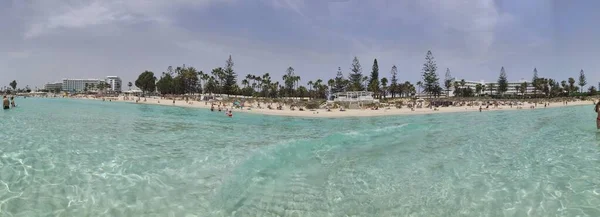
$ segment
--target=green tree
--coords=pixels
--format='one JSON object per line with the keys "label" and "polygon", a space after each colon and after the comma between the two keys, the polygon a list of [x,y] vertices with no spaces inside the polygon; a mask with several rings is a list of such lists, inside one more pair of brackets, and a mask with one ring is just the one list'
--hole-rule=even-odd
{"label": "green tree", "polygon": [[495,84],[494,83],[490,83],[488,86],[490,93],[490,95],[493,95],[493,91],[495,88]]}
{"label": "green tree", "polygon": [[[155,87],[156,77],[155,77],[153,72],[149,71],[144,71],[139,75],[137,80],[135,82],[135,86],[139,88],[144,94],[147,92],[151,92],[155,91]],[[99,87],[98,87],[100,89],[104,89]]]}
{"label": "green tree", "polygon": [[454,95],[458,97],[462,96],[462,91],[461,86],[459,81],[454,81],[452,85],[453,85],[454,89]]}
{"label": "green tree", "polygon": [[13,80],[13,81],[9,83],[10,87],[14,90],[16,90],[17,84],[16,80]]}
{"label": "green tree", "polygon": [[306,88],[307,87],[301,86],[299,86],[297,90],[298,92],[299,97],[305,97],[309,94],[307,94],[308,92]]}
{"label": "green tree", "polygon": [[476,91],[477,95],[480,95],[483,88],[482,84],[478,84],[480,83],[476,84],[475,89],[475,93]]}
{"label": "green tree", "polygon": [[174,94],[184,94],[193,93],[197,92],[199,80],[198,77],[198,71],[193,67],[186,67],[185,65],[181,67],[177,67],[176,71],[177,75],[173,80],[173,84]]}
{"label": "green tree", "polygon": [[159,92],[164,95],[167,94],[175,94],[174,79],[170,73],[166,73],[164,71],[161,77],[156,83],[156,88],[158,91]]}
{"label": "green tree", "polygon": [[508,82],[506,74],[504,67],[502,67],[501,70],[500,75],[498,79],[498,92],[499,94],[503,94],[508,91]]}
{"label": "green tree", "polygon": [[534,74],[532,80],[532,82],[531,83],[534,88],[534,96],[537,95],[538,87],[538,80],[539,80],[537,68],[534,68]]}
{"label": "green tree", "polygon": [[417,93],[421,94],[421,90],[420,90],[423,86],[423,82],[422,81],[418,81],[416,84],[417,86],[417,90],[418,88]]}
{"label": "green tree", "polygon": [[520,91],[524,97],[527,93],[528,82],[527,84],[527,82],[523,82],[522,84],[521,82]]}
{"label": "green tree", "polygon": [[581,87],[580,89],[583,94],[583,89],[584,87],[587,83],[584,71],[583,70],[582,68],[580,71],[579,82],[579,86]]}
{"label": "green tree", "polygon": [[291,97],[294,93],[294,89],[296,78],[294,71],[294,67],[293,69],[290,65],[286,71],[286,75],[285,73],[282,78],[284,82],[285,86],[285,94],[289,97]]}
{"label": "green tree", "polygon": [[426,60],[423,66],[422,72],[424,91],[425,92],[431,95],[436,93],[440,87],[439,86],[439,79],[436,72],[437,68],[434,58],[431,51],[428,51],[425,58]]}
{"label": "green tree", "polygon": [[590,86],[588,90],[589,95],[592,96],[597,94],[597,90],[595,86]]}
{"label": "green tree", "polygon": [[[108,88],[108,84],[106,82],[102,81],[101,81],[97,84],[97,88],[101,93],[105,91],[106,88]],[[75,91],[74,89],[73,91]]]}
{"label": "green tree", "polygon": [[237,76],[233,69],[234,63],[232,59],[231,54],[226,62],[226,65],[224,71],[224,82],[223,86],[224,88],[224,92],[229,95],[234,93],[233,92],[234,86],[237,82]]}
{"label": "green tree", "polygon": [[381,83],[382,87],[381,94],[385,100],[386,97],[386,93],[387,95],[388,88],[387,83],[388,85],[388,79],[386,77],[382,77],[384,78],[381,78]]}
{"label": "green tree", "polygon": [[218,85],[217,80],[214,76],[209,76],[207,80],[206,78],[206,82],[204,86],[204,92],[209,94],[216,93],[218,89]]}
{"label": "green tree", "polygon": [[312,98],[312,90],[314,86],[314,82],[312,80],[307,82],[307,86],[309,87],[309,93],[308,91],[309,95],[309,99]]}
{"label": "green tree", "polygon": [[449,97],[450,89],[452,86],[454,79],[451,75],[450,69],[448,68],[447,68],[445,76],[444,85],[446,89],[447,95],[445,96]]}
{"label": "green tree", "polygon": [[359,61],[357,57],[354,57],[351,68],[351,72],[349,76],[349,84],[350,82],[349,90],[352,91],[360,91],[364,90],[364,88],[362,84],[363,78],[362,72],[362,68]]}
{"label": "green tree", "polygon": [[392,99],[393,98],[397,95],[396,94],[400,92],[400,87],[398,83],[397,74],[397,67],[394,65],[393,65],[390,72],[391,76],[391,83],[389,89]]}
{"label": "green tree", "polygon": [[214,81],[215,88],[213,93],[223,94],[224,92],[224,86],[223,86],[225,79],[225,72],[223,68],[222,67],[219,67],[212,69],[211,73],[213,78],[213,83]]}
{"label": "green tree", "polygon": [[129,91],[130,90],[131,90],[132,85],[133,86],[132,82],[128,82]]}
{"label": "green tree", "polygon": [[576,87],[575,86],[575,82],[576,82],[574,78],[570,77],[571,78],[568,78],[569,87],[569,91],[568,91],[570,95],[574,90],[575,92]]}
{"label": "green tree", "polygon": [[380,86],[379,75],[379,69],[377,59],[374,59],[374,64],[373,62],[372,70],[368,86],[368,90],[372,92],[376,95],[380,94],[379,93]]}
{"label": "green tree", "polygon": [[347,82],[340,67],[338,67],[338,70],[335,79],[335,86],[333,90],[335,92],[342,92],[346,91],[346,86]]}
{"label": "green tree", "polygon": [[264,97],[271,97],[274,95],[276,95],[276,93],[273,93],[273,83],[271,82],[271,78],[269,73],[264,73],[260,79],[261,85],[261,92],[263,92]]}

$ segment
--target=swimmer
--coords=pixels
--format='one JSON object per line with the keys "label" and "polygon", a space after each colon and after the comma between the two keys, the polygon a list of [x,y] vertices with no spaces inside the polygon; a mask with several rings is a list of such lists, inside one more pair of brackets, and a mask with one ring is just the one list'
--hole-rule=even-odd
{"label": "swimmer", "polygon": [[5,95],[3,98],[3,109],[5,109],[5,110],[10,108],[10,103],[7,97]]}
{"label": "swimmer", "polygon": [[16,107],[16,103],[15,102],[14,97],[11,97],[10,99],[11,103],[11,107],[13,108]]}

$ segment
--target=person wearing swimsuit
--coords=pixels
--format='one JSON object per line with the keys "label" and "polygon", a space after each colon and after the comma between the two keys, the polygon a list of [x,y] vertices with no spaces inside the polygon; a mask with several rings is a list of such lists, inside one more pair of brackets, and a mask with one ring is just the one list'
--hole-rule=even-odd
{"label": "person wearing swimsuit", "polygon": [[7,97],[5,95],[3,98],[3,109],[9,109],[10,107],[10,103]]}
{"label": "person wearing swimsuit", "polygon": [[595,107],[595,112],[597,113],[597,117],[596,121],[597,125],[597,129],[600,129],[600,100],[599,100]]}

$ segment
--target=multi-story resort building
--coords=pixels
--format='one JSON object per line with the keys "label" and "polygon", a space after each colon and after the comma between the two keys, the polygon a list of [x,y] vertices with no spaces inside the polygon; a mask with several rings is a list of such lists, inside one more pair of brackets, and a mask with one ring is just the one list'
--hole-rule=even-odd
{"label": "multi-story resort building", "polygon": [[113,92],[121,92],[122,88],[122,80],[117,76],[107,76],[105,81],[108,85],[109,86],[109,90]]}
{"label": "multi-story resort building", "polygon": [[61,81],[63,82],[52,83],[48,83],[44,85],[44,89],[49,90],[60,90],[70,92],[80,92],[88,90],[91,91],[95,90],[100,82],[105,82],[107,86],[106,90],[110,92],[121,92],[122,88],[122,80],[117,76],[107,76],[104,80],[98,79],[70,79],[66,78]]}
{"label": "multi-story resort building", "polygon": [[62,87],[63,83],[61,82],[57,82],[53,83],[50,83],[44,84],[44,89],[46,90],[55,91],[59,90],[57,91],[62,91]]}
{"label": "multi-story resort building", "polygon": [[[486,82],[483,80],[480,81],[465,81],[464,88],[469,88],[476,90],[476,85],[481,85],[483,88],[481,94],[493,95],[498,94],[498,82]],[[521,79],[523,80],[508,82],[508,90],[503,94],[512,95],[522,95],[521,91],[517,92],[517,88],[521,88],[520,87],[522,83],[527,82],[526,94],[533,94],[535,89],[530,81],[525,80]],[[453,96],[454,88],[452,86],[450,93],[451,96]],[[459,82],[462,80],[456,80]],[[458,88],[463,88],[462,86]]]}
{"label": "multi-story resort building", "polygon": [[100,81],[99,79],[63,79],[62,88],[63,91],[74,92],[78,92],[85,91],[88,87],[89,89],[92,85],[94,86],[101,82]]}

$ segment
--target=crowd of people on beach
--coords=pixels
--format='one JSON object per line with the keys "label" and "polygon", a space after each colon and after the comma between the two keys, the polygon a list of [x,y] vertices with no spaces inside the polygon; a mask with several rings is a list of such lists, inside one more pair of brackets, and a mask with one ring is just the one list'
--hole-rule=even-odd
{"label": "crowd of people on beach", "polygon": [[12,108],[10,107],[15,108],[16,106],[15,100],[13,95],[12,97],[11,95],[10,99],[5,95],[4,97],[3,95],[3,109],[6,110]]}

